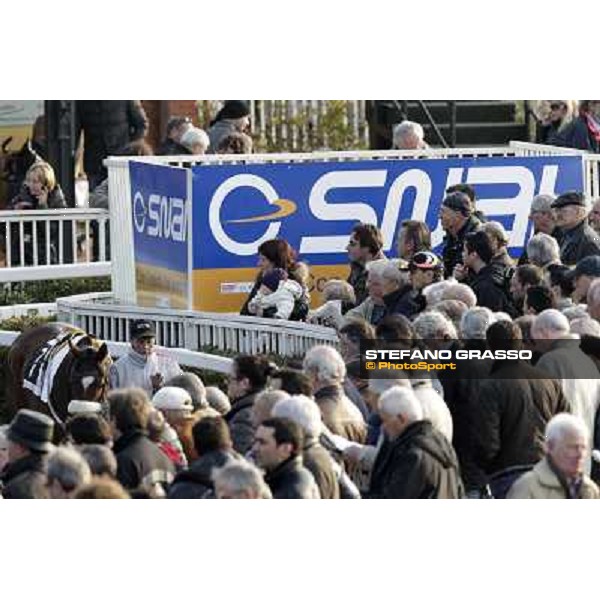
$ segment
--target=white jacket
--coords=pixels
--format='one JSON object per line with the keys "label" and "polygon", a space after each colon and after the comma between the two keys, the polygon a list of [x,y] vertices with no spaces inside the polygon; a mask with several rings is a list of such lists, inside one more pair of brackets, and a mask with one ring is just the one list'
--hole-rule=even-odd
{"label": "white jacket", "polygon": [[165,383],[173,377],[182,373],[181,368],[173,358],[163,349],[155,350],[148,359],[129,348],[128,352],[111,365],[109,373],[109,385],[111,389],[127,387],[139,387],[143,389],[152,397],[153,391],[151,376],[157,373],[162,373]]}
{"label": "white jacket", "polygon": [[260,289],[248,305],[248,311],[252,314],[259,316],[268,308],[275,307],[276,311],[274,318],[288,320],[293,311],[295,302],[301,298],[304,293],[302,286],[294,280],[289,279],[280,282],[278,289],[270,294],[261,294]]}
{"label": "white jacket", "polygon": [[337,331],[345,324],[345,318],[342,314],[342,300],[329,300],[320,307],[314,310],[309,311],[308,322],[335,328]]}

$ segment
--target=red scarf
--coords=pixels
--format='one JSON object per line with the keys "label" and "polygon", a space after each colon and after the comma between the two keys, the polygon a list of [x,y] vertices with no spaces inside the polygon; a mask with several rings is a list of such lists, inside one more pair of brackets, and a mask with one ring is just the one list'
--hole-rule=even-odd
{"label": "red scarf", "polygon": [[590,113],[587,113],[584,115],[586,120],[588,129],[596,142],[600,142],[600,124],[594,119]]}

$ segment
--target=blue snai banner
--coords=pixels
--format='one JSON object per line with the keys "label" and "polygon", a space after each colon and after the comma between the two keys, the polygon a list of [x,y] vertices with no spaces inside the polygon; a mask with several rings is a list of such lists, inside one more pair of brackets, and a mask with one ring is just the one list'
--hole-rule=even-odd
{"label": "blue snai banner", "polygon": [[286,239],[310,267],[310,283],[314,300],[318,301],[318,292],[327,279],[347,276],[347,243],[352,226],[359,221],[376,223],[383,231],[385,253],[389,257],[397,256],[397,236],[402,220],[409,219],[424,220],[431,230],[434,249],[440,250],[444,234],[437,217],[446,188],[456,183],[468,183],[476,189],[478,209],[504,225],[510,237],[509,249],[513,255],[520,253],[532,231],[528,216],[532,198],[539,193],[558,194],[570,190],[584,190],[583,161],[581,156],[546,156],[542,157],[487,157],[287,163],[244,165],[197,165],[190,170],[130,162],[137,295],[139,304],[201,310],[238,311],[256,276],[257,248],[264,241],[278,237]]}
{"label": "blue snai banner", "polygon": [[193,269],[223,269],[255,266],[257,249],[261,242],[276,237],[285,238],[310,265],[333,265],[347,263],[346,245],[352,225],[359,221],[376,223],[382,230],[388,257],[397,256],[396,239],[401,222],[406,219],[424,220],[432,231],[434,247],[439,247],[443,237],[438,215],[445,188],[457,183],[469,183],[476,189],[478,208],[491,218],[502,222],[510,235],[510,250],[513,255],[521,251],[530,233],[529,208],[532,198],[539,193],[559,194],[566,190],[583,190],[583,173],[582,158],[578,156],[549,156],[543,157],[438,158],[415,160],[381,160],[249,165],[209,165],[193,167],[193,210],[194,230],[204,242],[193,251]]}
{"label": "blue snai banner", "polygon": [[143,306],[159,306],[167,308],[189,308],[190,272],[188,254],[188,221],[189,217],[188,200],[188,172],[184,169],[138,163],[133,161],[129,163],[130,174],[137,303]]}

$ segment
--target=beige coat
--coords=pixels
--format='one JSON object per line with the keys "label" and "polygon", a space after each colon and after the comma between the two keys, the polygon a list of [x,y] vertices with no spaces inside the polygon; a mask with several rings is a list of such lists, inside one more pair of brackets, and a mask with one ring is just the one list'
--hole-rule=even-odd
{"label": "beige coat", "polygon": [[[519,478],[512,486],[507,495],[507,499],[566,499],[566,494],[557,477],[550,467],[545,457],[535,465],[533,469]],[[588,477],[584,475],[581,495],[583,499],[600,499],[600,491],[594,482]]]}

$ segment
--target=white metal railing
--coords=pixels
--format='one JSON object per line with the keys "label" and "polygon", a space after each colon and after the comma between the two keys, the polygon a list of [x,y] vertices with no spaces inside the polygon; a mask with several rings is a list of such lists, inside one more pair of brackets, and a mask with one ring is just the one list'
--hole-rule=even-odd
{"label": "white metal railing", "polygon": [[303,356],[308,349],[318,344],[337,345],[338,335],[333,329],[304,323],[218,313],[200,312],[130,306],[115,302],[112,293],[93,293],[57,299],[57,312],[59,320],[68,322],[102,339],[118,342],[127,342],[129,338],[129,325],[132,320],[142,318],[149,319],[155,324],[158,344],[170,348],[179,348],[195,351],[208,348],[238,354],[272,353],[282,356]]}
{"label": "white metal railing", "polygon": [[539,156],[557,154],[563,155],[567,154],[576,155],[582,155],[584,164],[584,192],[589,201],[600,199],[600,154],[592,154],[583,150],[563,147],[537,144],[533,143],[512,141],[509,145],[520,153],[518,155],[527,156]]}
{"label": "white metal railing", "polygon": [[[12,282],[77,277],[87,277],[107,275],[111,273],[110,263],[107,259],[107,227],[109,220],[109,212],[101,209],[85,209],[10,210],[0,211],[0,282]],[[98,237],[98,257],[93,257],[93,242],[94,228]]]}

